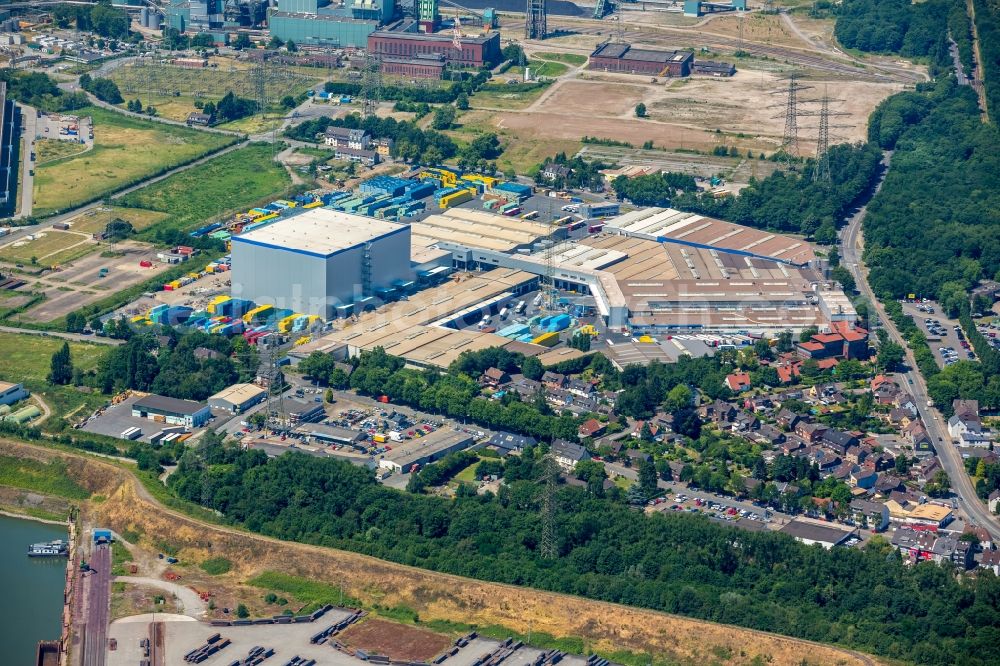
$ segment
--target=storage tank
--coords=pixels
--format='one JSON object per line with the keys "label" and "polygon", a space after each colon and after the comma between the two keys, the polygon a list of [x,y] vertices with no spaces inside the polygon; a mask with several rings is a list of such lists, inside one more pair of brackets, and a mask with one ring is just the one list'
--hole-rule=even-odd
{"label": "storage tank", "polygon": [[146,7],[142,7],[140,11],[140,25],[143,27],[149,27],[150,15],[149,9]]}
{"label": "storage tank", "polygon": [[164,19],[164,15],[154,10],[149,12],[149,23],[148,27],[152,29],[159,29]]}

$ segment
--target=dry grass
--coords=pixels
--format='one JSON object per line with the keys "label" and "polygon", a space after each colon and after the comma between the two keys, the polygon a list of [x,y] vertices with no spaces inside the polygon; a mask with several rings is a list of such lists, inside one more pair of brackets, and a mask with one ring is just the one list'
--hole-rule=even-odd
{"label": "dry grass", "polygon": [[[38,234],[35,239],[25,242],[18,242],[0,249],[0,259],[11,262],[23,263],[28,264],[33,256],[40,265],[54,265],[64,261],[68,261],[70,256],[75,258],[87,253],[92,249],[88,238],[77,233],[54,230],[47,230]],[[59,257],[55,255],[64,255]]]}
{"label": "dry grass", "polygon": [[482,626],[499,625],[520,632],[545,632],[558,637],[581,637],[590,648],[609,652],[618,649],[658,655],[683,664],[713,662],[740,665],[762,660],[774,666],[799,664],[806,653],[813,665],[875,664],[873,660],[849,651],[793,639],[728,626],[690,620],[661,613],[517,587],[484,582],[420,570],[356,554],[271,539],[202,523],[149,502],[137,489],[135,479],[109,463],[0,440],[0,453],[46,458],[65,457],[78,482],[92,492],[107,496],[107,501],[88,507],[87,518],[122,532],[139,533],[176,546],[182,561],[200,561],[209,557],[228,557],[236,566],[228,576],[231,581],[245,580],[267,569],[342,586],[347,594],[371,605],[405,606],[418,613],[422,621],[443,620]]}
{"label": "dry grass", "polygon": [[104,230],[108,222],[117,218],[128,221],[138,231],[148,228],[168,217],[168,213],[141,209],[117,207],[102,208],[91,214],[82,214],[68,221],[71,230],[84,233],[91,234]]}

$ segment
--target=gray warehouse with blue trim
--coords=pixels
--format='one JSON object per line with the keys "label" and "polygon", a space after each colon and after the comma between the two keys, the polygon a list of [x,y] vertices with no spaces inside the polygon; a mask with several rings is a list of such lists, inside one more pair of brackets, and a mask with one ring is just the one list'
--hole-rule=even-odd
{"label": "gray warehouse with blue trim", "polygon": [[260,305],[268,304],[303,314],[316,315],[326,320],[348,316],[380,301],[389,300],[412,285],[410,226],[332,210],[316,208],[232,238],[232,293],[234,297],[249,299]]}

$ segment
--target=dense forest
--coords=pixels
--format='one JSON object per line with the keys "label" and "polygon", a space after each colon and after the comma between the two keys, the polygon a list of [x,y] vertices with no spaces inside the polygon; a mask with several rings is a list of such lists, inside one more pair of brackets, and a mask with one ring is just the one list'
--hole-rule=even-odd
{"label": "dense forest", "polygon": [[952,0],[931,0],[919,3],[912,3],[908,0],[845,0],[838,9],[834,34],[840,43],[850,48],[879,53],[894,53],[907,57],[926,57],[934,74],[951,66],[946,31],[949,12],[956,3]]}
{"label": "dense forest", "polygon": [[831,184],[813,182],[811,160],[800,173],[779,170],[763,180],[753,182],[736,196],[717,199],[710,193],[685,192],[672,202],[674,207],[754,227],[813,236],[818,242],[833,243],[836,239],[836,229],[853,202],[870,186],[880,169],[881,153],[877,146],[868,144],[841,144],[833,146],[829,150]]}
{"label": "dense forest", "polygon": [[984,82],[990,118],[995,122],[1000,115],[1000,4],[986,0],[973,0],[976,16],[976,21],[979,37],[979,45],[985,71],[979,74]]}
{"label": "dense forest", "polygon": [[933,564],[904,565],[895,549],[878,537],[866,550],[807,548],[782,534],[746,532],[689,515],[646,515],[578,488],[559,486],[556,496],[557,559],[545,559],[540,552],[542,472],[534,450],[502,467],[506,483],[497,496],[461,494],[454,500],[397,491],[377,484],[369,471],[340,461],[289,454],[270,460],[261,451],[242,451],[209,437],[184,454],[168,485],[181,497],[206,504],[237,524],[268,535],[354,551],[428,569],[618,602],[852,647],[921,664],[994,664],[1000,618],[1000,581],[990,573],[959,581],[950,569]]}
{"label": "dense forest", "polygon": [[869,205],[865,225],[865,261],[871,268],[870,281],[874,292],[898,298],[910,293],[941,299],[943,308],[954,314],[967,299],[967,292],[979,279],[994,279],[1000,272],[1000,186],[995,174],[1000,173],[1000,133],[995,125],[981,123],[975,94],[970,87],[960,87],[950,78],[922,86],[918,92],[898,94],[882,103],[872,115],[869,132],[872,141],[894,151],[892,165],[881,190]]}

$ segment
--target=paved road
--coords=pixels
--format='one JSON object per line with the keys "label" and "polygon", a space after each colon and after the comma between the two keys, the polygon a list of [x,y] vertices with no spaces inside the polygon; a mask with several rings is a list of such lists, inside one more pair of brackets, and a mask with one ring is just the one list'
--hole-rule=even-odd
{"label": "paved road", "polygon": [[84,629],[84,637],[82,657],[82,666],[105,666],[107,635],[110,616],[111,562],[111,547],[106,545],[95,546],[90,565],[94,571],[87,575],[86,623]]}
{"label": "paved road", "polygon": [[33,157],[35,150],[35,142],[37,131],[37,111],[32,107],[19,104],[23,120],[23,144],[21,187],[21,200],[20,211],[16,218],[22,218],[31,216],[33,208],[33,172],[35,164]]}
{"label": "paved road", "polygon": [[[860,291],[874,307],[884,328],[892,340],[903,346],[907,353],[908,370],[901,375],[907,382],[907,387],[916,400],[921,417],[933,441],[943,469],[947,472],[963,513],[974,523],[984,527],[996,540],[1000,540],[1000,522],[979,499],[969,476],[966,472],[960,455],[952,444],[942,416],[936,408],[927,407],[929,397],[926,382],[916,367],[915,359],[899,332],[872,291],[867,279],[867,270],[860,258],[863,246],[862,225],[866,212],[866,205],[857,212],[842,233],[840,251],[843,263],[853,274]],[[885,160],[886,168],[876,187],[875,193],[880,189],[891,160],[891,153],[887,153]]]}
{"label": "paved road", "polygon": [[0,326],[0,332],[34,335],[46,337],[54,337],[74,341],[116,346],[124,344],[123,340],[112,339],[112,338],[55,331],[45,331],[7,326]]}

